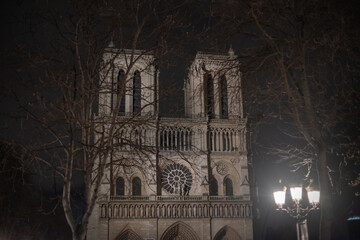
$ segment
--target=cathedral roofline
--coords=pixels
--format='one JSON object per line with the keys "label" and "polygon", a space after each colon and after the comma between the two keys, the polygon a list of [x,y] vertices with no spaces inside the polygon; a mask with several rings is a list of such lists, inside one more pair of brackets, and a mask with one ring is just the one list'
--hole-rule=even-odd
{"label": "cathedral roofline", "polygon": [[105,49],[104,52],[107,53],[114,53],[119,54],[132,55],[130,54],[139,55],[154,56],[153,51],[149,51],[138,49],[131,49],[121,48],[115,47],[115,45],[111,40],[109,44]]}
{"label": "cathedral roofline", "polygon": [[232,60],[236,58],[238,56],[233,54],[235,53],[230,45],[229,51],[227,53],[225,52],[204,51],[198,51],[196,55],[195,59],[204,59],[221,60]]}

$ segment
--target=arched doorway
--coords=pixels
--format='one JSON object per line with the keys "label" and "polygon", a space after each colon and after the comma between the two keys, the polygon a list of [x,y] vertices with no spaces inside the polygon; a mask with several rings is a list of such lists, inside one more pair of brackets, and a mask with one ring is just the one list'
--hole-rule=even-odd
{"label": "arched doorway", "polygon": [[163,234],[161,238],[161,240],[199,240],[198,236],[197,236],[195,231],[190,227],[184,223],[182,222],[176,222],[167,229]]}
{"label": "arched doorway", "polygon": [[142,238],[132,230],[130,229],[128,229],[122,232],[117,236],[116,240],[143,240],[143,238]]}
{"label": "arched doorway", "polygon": [[224,227],[220,229],[217,233],[214,238],[214,240],[241,240],[241,238],[235,230],[228,226],[224,226]]}

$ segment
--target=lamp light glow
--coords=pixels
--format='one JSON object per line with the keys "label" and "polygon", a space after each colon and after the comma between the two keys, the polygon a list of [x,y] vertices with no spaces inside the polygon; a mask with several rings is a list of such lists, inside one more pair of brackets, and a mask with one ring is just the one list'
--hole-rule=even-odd
{"label": "lamp light glow", "polygon": [[302,187],[292,187],[291,189],[290,187],[291,196],[294,201],[299,202],[301,200],[302,196]]}
{"label": "lamp light glow", "polygon": [[285,205],[285,193],[287,192],[283,191],[277,191],[273,193],[275,201],[276,204],[281,207],[284,203]]}
{"label": "lamp light glow", "polygon": [[[286,187],[284,187],[284,191],[277,191],[273,192],[275,202],[278,206],[277,210],[283,211],[288,213],[289,215],[297,220],[297,240],[309,240],[307,225],[307,217],[308,213],[314,210],[319,210],[320,191],[309,191],[311,187],[307,187],[305,190],[307,193],[308,201],[301,201],[303,193],[302,191],[303,187],[301,185],[299,186],[291,187],[290,189],[291,197],[295,204],[287,204],[283,207],[285,203],[286,193]],[[348,221],[353,220],[349,218]]]}
{"label": "lamp light glow", "polygon": [[308,194],[309,203],[312,204],[318,204],[320,199],[320,192],[318,191],[310,191],[306,194]]}

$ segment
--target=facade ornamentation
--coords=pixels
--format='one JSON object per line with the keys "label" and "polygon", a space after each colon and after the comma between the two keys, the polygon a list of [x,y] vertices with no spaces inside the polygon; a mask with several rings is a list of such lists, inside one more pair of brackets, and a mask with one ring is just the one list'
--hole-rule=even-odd
{"label": "facade ornamentation", "polygon": [[128,229],[124,231],[120,234],[119,235],[116,239],[117,240],[121,240],[125,239],[130,240],[142,240],[142,238],[133,231],[129,229]]}
{"label": "facade ornamentation", "polygon": [[234,164],[237,163],[240,163],[240,159],[238,158],[233,158],[229,160]]}
{"label": "facade ornamentation", "polygon": [[178,163],[175,163],[170,165],[163,171],[162,178],[162,184],[165,190],[171,193],[179,194],[184,195],[188,195],[192,184],[192,176],[188,168],[183,165]]}
{"label": "facade ornamentation", "polygon": [[195,231],[185,224],[181,222],[173,224],[167,231],[166,231],[161,239],[162,240],[181,240],[185,239],[190,240],[199,240],[199,239],[196,235]]}
{"label": "facade ornamentation", "polygon": [[[247,182],[246,127],[246,120],[242,109],[241,78],[239,71],[234,68],[238,63],[232,49],[226,54],[211,54],[199,52],[189,68],[184,86],[184,117],[174,118],[162,117],[158,113],[158,100],[159,73],[154,65],[155,59],[153,55],[140,51],[118,50],[111,44],[103,56],[105,65],[109,62],[109,68],[104,70],[103,79],[99,97],[99,122],[105,123],[98,128],[106,127],[106,119],[110,120],[116,99],[122,98],[119,114],[117,118],[119,128],[115,129],[114,150],[108,161],[110,167],[106,169],[104,181],[99,190],[99,199],[90,218],[87,236],[88,240],[122,239],[127,240],[149,239],[166,240],[182,239],[197,240],[252,239],[252,206],[249,194],[249,185],[242,184]],[[125,84],[125,95],[119,96],[122,91],[115,91]],[[137,60],[128,65],[128,59]]]}
{"label": "facade ornamentation", "polygon": [[221,175],[225,175],[228,174],[228,168],[225,164],[221,163],[219,164],[218,164],[216,168],[218,173]]}
{"label": "facade ornamentation", "polygon": [[131,166],[124,166],[124,172],[127,174],[133,174],[135,172],[135,168]]}

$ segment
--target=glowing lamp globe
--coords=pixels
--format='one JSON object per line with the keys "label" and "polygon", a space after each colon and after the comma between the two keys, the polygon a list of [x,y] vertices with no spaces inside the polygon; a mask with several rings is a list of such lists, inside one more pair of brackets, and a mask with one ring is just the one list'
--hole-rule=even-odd
{"label": "glowing lamp globe", "polygon": [[310,191],[306,194],[308,194],[309,203],[315,205],[319,203],[320,197],[320,192],[318,191]]}
{"label": "glowing lamp globe", "polygon": [[290,188],[290,190],[292,199],[296,202],[299,202],[301,200],[302,196],[302,187],[294,187]]}
{"label": "glowing lamp globe", "polygon": [[283,191],[277,191],[273,193],[275,201],[276,204],[281,208],[282,206],[285,202],[285,193],[287,192]]}

